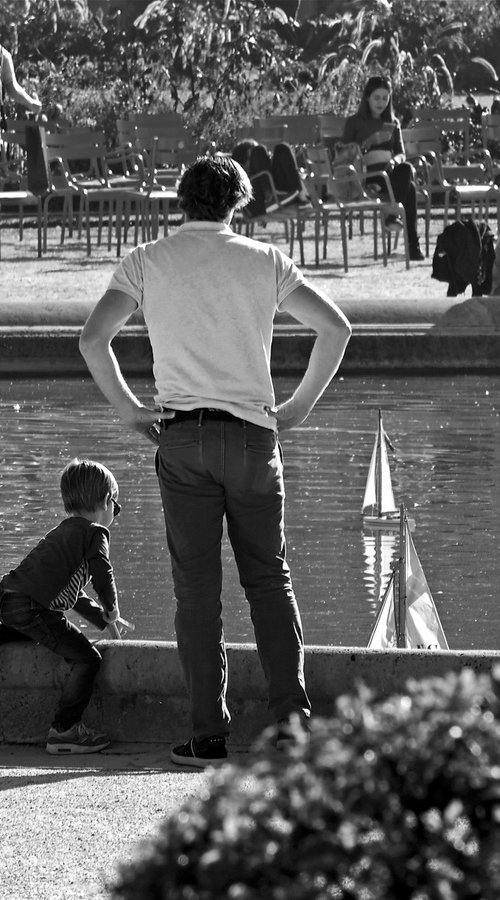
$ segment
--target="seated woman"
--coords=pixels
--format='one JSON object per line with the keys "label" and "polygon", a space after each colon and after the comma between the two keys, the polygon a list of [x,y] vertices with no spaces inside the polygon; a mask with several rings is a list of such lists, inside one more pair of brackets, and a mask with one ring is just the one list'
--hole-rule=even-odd
{"label": "seated woman", "polygon": [[248,139],[237,143],[232,152],[232,158],[242,166],[251,178],[254,192],[254,198],[245,209],[245,213],[252,218],[274,210],[275,197],[270,192],[270,182],[266,177],[256,178],[259,173],[268,172],[272,177],[280,205],[295,201],[302,205],[308,204],[309,200],[303,185],[294,153],[289,144],[282,142],[276,145],[271,156],[263,145],[252,139]]}
{"label": "seated woman", "polygon": [[[366,171],[374,173],[367,181],[384,187],[384,179],[376,176],[377,170],[387,172],[390,180],[395,199],[403,204],[406,215],[408,234],[410,260],[420,261],[425,258],[421,251],[417,231],[417,202],[413,166],[406,159],[400,123],[394,114],[392,104],[392,90],[390,80],[383,76],[373,76],[367,81],[359,108],[357,113],[347,119],[343,137],[344,143],[357,142],[365,154]],[[387,222],[388,227],[396,231],[402,224],[395,218]]]}

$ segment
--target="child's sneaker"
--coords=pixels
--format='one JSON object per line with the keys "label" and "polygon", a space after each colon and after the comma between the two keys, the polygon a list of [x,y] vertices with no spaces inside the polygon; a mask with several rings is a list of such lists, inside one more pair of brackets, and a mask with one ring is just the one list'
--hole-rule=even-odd
{"label": "child's sneaker", "polygon": [[81,722],[78,722],[69,729],[65,731],[58,731],[55,727],[50,727],[46,747],[46,751],[50,754],[56,755],[61,754],[86,754],[98,752],[107,747],[110,743],[110,739],[106,734],[97,732],[90,729]]}
{"label": "child's sneaker", "polygon": [[227,758],[227,752],[224,736],[213,736],[198,741],[193,738],[185,743],[172,748],[170,753],[170,757],[173,762],[179,765],[202,768],[219,763]]}

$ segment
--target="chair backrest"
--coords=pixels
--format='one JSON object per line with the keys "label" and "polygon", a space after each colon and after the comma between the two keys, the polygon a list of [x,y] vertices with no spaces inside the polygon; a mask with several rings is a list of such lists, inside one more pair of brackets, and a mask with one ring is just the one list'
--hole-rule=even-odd
{"label": "chair backrest", "polygon": [[500,113],[483,113],[481,121],[482,143],[484,149],[488,149],[497,159],[500,155]]}
{"label": "chair backrest", "polygon": [[[138,125],[135,137],[135,146],[138,152],[142,154],[149,167],[157,168],[178,169],[183,164],[188,164],[196,158],[198,151],[198,147],[191,134],[183,125],[180,129],[177,125],[159,127],[149,125]],[[154,146],[154,161],[152,161],[152,154]]]}
{"label": "chair backrest", "polygon": [[335,167],[335,172],[330,183],[330,187],[331,193],[338,204],[354,204],[358,202],[371,199],[366,192],[359,174],[353,166],[348,164],[344,165],[340,164]]}
{"label": "chair backrest", "polygon": [[117,118],[116,121],[117,136],[118,140],[118,145],[122,147],[128,145],[128,144],[135,145],[135,139],[137,127],[134,121],[128,119]]}
{"label": "chair backrest", "polygon": [[255,119],[253,123],[260,123],[264,125],[280,127],[281,126],[286,126],[286,138],[284,138],[289,144],[295,147],[307,144],[315,144],[319,139],[319,125],[317,115],[301,114],[293,115],[281,115]]}
{"label": "chair backrest", "polygon": [[402,130],[402,136],[406,154],[408,158],[420,156],[428,152],[440,154],[441,150],[441,142],[440,138],[441,130],[438,125],[426,123],[426,124],[411,126]]}
{"label": "chair backrest", "polygon": [[107,180],[109,173],[106,157],[107,153],[104,132],[90,131],[84,133],[80,129],[63,133],[46,133],[46,144],[50,159],[61,158],[67,167],[70,174],[78,178],[96,178],[100,183]]}
{"label": "chair backrest", "polygon": [[470,110],[463,108],[455,108],[449,109],[426,107],[419,107],[413,111],[413,120],[416,124],[431,123],[440,127],[444,133],[458,135],[462,142],[462,153],[466,161],[470,155]]}
{"label": "chair backrest", "polygon": [[264,118],[254,118],[253,137],[259,143],[265,146],[268,150],[272,150],[279,142],[288,142],[288,128],[286,124],[281,122],[277,124],[272,120],[270,121]]}
{"label": "chair backrest", "polygon": [[407,158],[415,164],[417,171],[417,183],[425,183],[428,187],[432,184],[442,184],[445,179],[441,154],[441,127],[426,121],[426,124],[414,125],[402,130],[402,136]]}
{"label": "chair backrest", "polygon": [[329,149],[321,145],[307,146],[305,150],[306,172],[310,175],[318,197],[323,200],[334,193],[331,184],[333,178],[333,173]]}
{"label": "chair backrest", "polygon": [[3,132],[3,140],[20,148],[25,149],[26,141],[26,128],[29,120],[6,118],[7,126],[7,130]]}
{"label": "chair backrest", "polygon": [[327,146],[332,147],[334,143],[343,139],[343,137],[347,116],[342,116],[331,114],[321,114],[317,116],[319,132],[319,140]]}
{"label": "chair backrest", "polygon": [[242,141],[254,138],[254,129],[253,125],[243,125],[237,127],[235,134],[235,139],[234,143],[236,144]]}
{"label": "chair backrest", "polygon": [[139,113],[129,113],[128,122],[137,126],[142,126],[162,128],[169,126],[177,126],[180,128],[184,128],[184,120],[180,113],[172,111],[157,113],[149,113],[145,112]]}
{"label": "chair backrest", "polygon": [[326,147],[319,145],[309,146],[306,149],[307,168],[317,177],[325,178],[332,175],[332,167],[330,154]]}

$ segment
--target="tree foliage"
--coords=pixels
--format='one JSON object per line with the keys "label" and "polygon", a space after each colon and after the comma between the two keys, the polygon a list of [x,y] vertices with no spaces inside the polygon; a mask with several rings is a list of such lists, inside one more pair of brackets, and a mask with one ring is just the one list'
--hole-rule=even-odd
{"label": "tree foliage", "polygon": [[500,732],[499,705],[491,679],[466,669],[459,674],[408,683],[404,693],[379,701],[364,687],[340,699],[333,719],[313,721],[309,741],[298,731],[297,744],[284,758],[263,741],[260,751],[242,768],[228,765],[213,776],[203,796],[192,800],[164,822],[147,846],[142,845],[132,862],[124,865],[110,892],[116,900],[325,900],[493,900],[500,895],[500,769],[498,759]]}
{"label": "tree foliage", "polygon": [[266,0],[153,0],[135,22],[126,24],[118,12],[92,13],[86,0],[4,0],[0,8],[0,41],[13,52],[19,79],[41,96],[47,114],[60,113],[72,124],[92,124],[104,129],[112,139],[115,120],[131,111],[174,109],[182,112],[196,135],[229,147],[239,126],[251,123],[253,116],[297,112],[350,114],[357,106],[365,78],[374,71],[384,71],[393,78],[396,108],[404,120],[418,101],[438,105],[451,95],[455,87],[495,86],[500,63],[500,0],[391,0],[370,0],[341,3],[328,15],[322,13],[300,21]]}

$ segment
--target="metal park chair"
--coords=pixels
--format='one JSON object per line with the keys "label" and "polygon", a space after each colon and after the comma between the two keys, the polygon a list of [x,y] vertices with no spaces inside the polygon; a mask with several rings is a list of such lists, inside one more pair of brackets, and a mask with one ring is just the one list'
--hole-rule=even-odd
{"label": "metal park chair", "polygon": [[301,205],[296,202],[284,202],[276,188],[270,171],[264,170],[250,177],[251,184],[257,184],[260,180],[260,187],[264,182],[264,187],[268,200],[266,213],[259,213],[251,217],[243,210],[237,221],[240,231],[244,225],[247,235],[254,236],[255,228],[259,225],[266,225],[272,222],[282,222],[285,226],[285,236],[289,240],[290,250],[290,256],[293,257],[295,238],[299,244],[300,260],[301,265],[305,266],[304,239],[304,231],[307,222],[312,221],[314,226],[315,256],[315,264],[319,266],[319,253],[320,223],[319,212],[313,204]]}
{"label": "metal park chair", "polygon": [[[371,196],[367,193],[363,180],[351,165],[337,167],[328,184],[331,193],[325,198],[322,188],[324,181],[314,176],[314,166],[306,181],[306,186],[323,226],[323,259],[327,256],[328,230],[330,218],[339,218],[343,253],[344,271],[348,273],[348,237],[353,214],[372,216],[373,226],[373,259],[378,260],[378,236],[380,227],[383,263],[386,267],[390,248],[391,233],[386,223],[388,216],[394,216],[401,219],[403,226],[405,261],[406,268],[410,268],[409,249],[405,211],[403,205],[395,201],[389,182],[387,189],[389,200],[384,200]],[[357,199],[344,200],[346,186],[352,187]]]}
{"label": "metal park chair", "polygon": [[[472,150],[468,147],[468,160],[462,163],[450,163],[444,159],[441,149],[441,126],[429,121],[424,124],[411,126],[403,131],[403,138],[408,159],[414,163],[417,174],[417,181],[430,197],[433,206],[440,204],[443,206],[443,227],[447,226],[450,206],[454,206],[456,219],[461,219],[464,207],[469,207],[472,215],[476,215],[488,217],[490,205],[496,203],[498,212],[498,190],[494,183],[493,173],[490,155],[481,149]],[[474,154],[478,157],[478,162],[473,162]]]}

